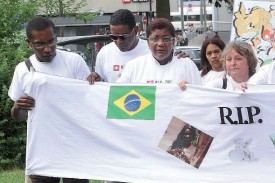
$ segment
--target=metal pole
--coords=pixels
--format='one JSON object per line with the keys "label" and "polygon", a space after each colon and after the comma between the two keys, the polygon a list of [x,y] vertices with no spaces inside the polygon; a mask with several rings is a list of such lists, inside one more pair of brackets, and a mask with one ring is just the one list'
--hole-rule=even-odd
{"label": "metal pole", "polygon": [[207,28],[207,17],[206,4],[206,0],[204,0],[204,29],[206,32]]}
{"label": "metal pole", "polygon": [[204,26],[203,25],[203,17],[202,13],[203,7],[203,1],[205,0],[200,0],[200,20],[201,24],[200,27]]}
{"label": "metal pole", "polygon": [[183,0],[180,0],[181,14],[181,22],[182,32],[184,29],[184,17],[183,4]]}
{"label": "metal pole", "polygon": [[149,24],[152,20],[152,0],[149,0],[149,13],[148,22]]}

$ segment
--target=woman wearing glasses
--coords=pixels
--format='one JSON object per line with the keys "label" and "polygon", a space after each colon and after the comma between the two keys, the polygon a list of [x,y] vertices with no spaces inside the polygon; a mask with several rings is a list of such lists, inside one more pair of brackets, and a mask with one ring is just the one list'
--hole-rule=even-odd
{"label": "woman wearing glasses", "polygon": [[146,32],[148,45],[151,53],[138,57],[128,62],[125,67],[118,82],[145,83],[178,83],[183,80],[191,84],[201,85],[201,80],[198,69],[192,60],[188,58],[184,58],[178,59],[174,54],[175,35],[175,31],[173,26],[169,20],[162,18],[158,18],[149,24]]}

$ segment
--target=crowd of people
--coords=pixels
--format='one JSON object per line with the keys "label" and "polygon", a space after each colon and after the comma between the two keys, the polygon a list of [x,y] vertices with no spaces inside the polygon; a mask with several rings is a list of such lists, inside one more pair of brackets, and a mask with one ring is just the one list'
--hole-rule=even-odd
{"label": "crowd of people", "polygon": [[[234,91],[240,89],[244,91],[249,88],[249,84],[275,84],[275,78],[273,75],[275,71],[275,62],[263,67],[256,73],[257,59],[251,46],[243,41],[233,41],[226,45],[217,35],[212,38],[207,38],[202,45],[201,50],[201,70],[199,71],[194,62],[183,54],[179,56],[175,56],[174,46],[177,40],[175,30],[171,22],[163,18],[157,18],[150,23],[146,31],[147,40],[140,39],[136,36],[138,31],[134,15],[128,10],[124,9],[120,9],[111,16],[110,23],[110,32],[109,37],[113,42],[102,47],[97,56],[96,61],[95,72],[91,73],[84,60],[77,54],[56,49],[57,41],[56,28],[52,21],[46,18],[38,17],[34,18],[27,23],[26,32],[27,37],[26,42],[34,53],[28,60],[20,63],[16,66],[13,79],[9,91],[9,96],[15,102],[11,110],[11,115],[18,121],[24,121],[27,117],[27,111],[32,110],[35,106],[35,99],[24,94],[25,77],[29,71],[31,66],[36,71],[59,76],[76,79],[87,80],[92,84],[99,81],[108,82],[146,83],[165,84],[173,83],[178,84],[183,91],[186,87],[186,83]],[[33,183],[52,182],[59,182],[60,178],[33,175],[29,177]],[[88,180],[73,179],[63,179],[63,183],[70,182],[75,182],[77,183],[88,182]]]}

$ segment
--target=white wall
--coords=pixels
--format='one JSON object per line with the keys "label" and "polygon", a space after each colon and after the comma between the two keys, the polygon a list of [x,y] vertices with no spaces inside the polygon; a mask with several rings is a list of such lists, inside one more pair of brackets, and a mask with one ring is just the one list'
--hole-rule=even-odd
{"label": "white wall", "polygon": [[226,4],[223,2],[220,4],[223,5],[219,8],[217,8],[213,5],[212,4],[213,10],[212,18],[213,22],[213,31],[231,31],[232,22],[233,14],[228,12]]}

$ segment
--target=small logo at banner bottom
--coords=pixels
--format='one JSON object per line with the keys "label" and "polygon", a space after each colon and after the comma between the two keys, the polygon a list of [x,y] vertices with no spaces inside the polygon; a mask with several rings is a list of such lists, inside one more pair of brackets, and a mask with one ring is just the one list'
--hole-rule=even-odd
{"label": "small logo at banner bottom", "polygon": [[153,120],[155,117],[155,95],[156,87],[154,86],[111,86],[110,89],[108,107],[107,118],[112,119],[138,119]]}

